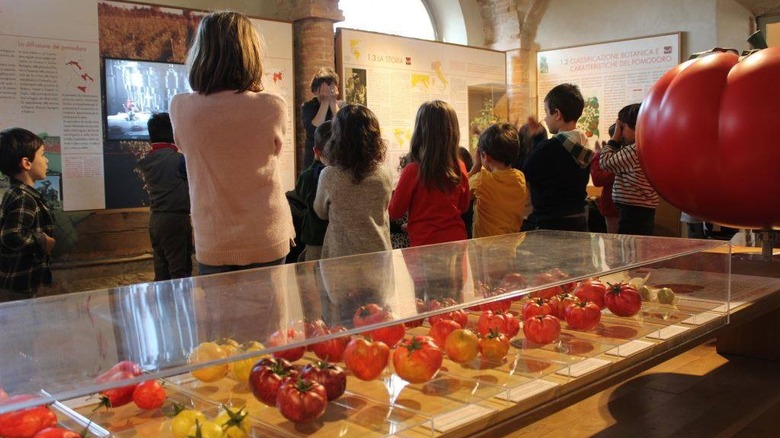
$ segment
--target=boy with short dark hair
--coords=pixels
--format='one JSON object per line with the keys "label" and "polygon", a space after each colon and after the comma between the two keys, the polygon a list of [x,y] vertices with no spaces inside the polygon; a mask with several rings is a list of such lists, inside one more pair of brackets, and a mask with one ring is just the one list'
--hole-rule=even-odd
{"label": "boy with short dark hair", "polygon": [[13,300],[33,298],[42,284],[51,284],[52,278],[49,257],[56,241],[52,236],[54,229],[54,220],[41,195],[33,186],[36,181],[45,179],[48,168],[48,160],[44,155],[44,143],[36,134],[21,128],[10,128],[0,132],[0,171],[10,179],[10,188],[3,196],[0,214],[0,302]]}
{"label": "boy with short dark hair", "polygon": [[530,188],[533,211],[527,220],[523,230],[544,229],[575,231],[587,231],[587,224],[585,210],[590,163],[593,157],[593,151],[587,147],[588,140],[585,134],[576,128],[576,124],[584,109],[584,100],[577,86],[572,84],[562,84],[553,88],[545,97],[545,122],[553,136],[534,149],[525,161],[523,170]]}
{"label": "boy with short dark hair", "polygon": [[306,204],[306,210],[304,214],[300,239],[306,246],[299,260],[311,261],[320,259],[324,237],[329,221],[320,219],[314,212],[313,205],[317,190],[319,177],[321,172],[326,166],[321,160],[324,147],[331,137],[332,121],[325,121],[318,126],[314,133],[314,140],[313,151],[314,159],[311,165],[300,174],[296,183],[295,191],[299,198],[304,200]]}
{"label": "boy with short dark hair", "polygon": [[168,113],[156,113],[150,117],[147,123],[152,150],[137,164],[142,173],[150,200],[150,211],[149,230],[154,260],[155,281],[159,281],[192,276],[192,229],[190,217],[190,206],[189,189],[184,158],[174,143],[173,131]]}
{"label": "boy with short dark hair", "polygon": [[473,237],[476,238],[520,232],[523,222],[528,194],[524,173],[511,167],[519,152],[518,132],[515,126],[510,124],[494,124],[483,131],[479,138],[476,162],[472,171],[473,175],[469,179],[469,186],[474,199],[474,212]]}

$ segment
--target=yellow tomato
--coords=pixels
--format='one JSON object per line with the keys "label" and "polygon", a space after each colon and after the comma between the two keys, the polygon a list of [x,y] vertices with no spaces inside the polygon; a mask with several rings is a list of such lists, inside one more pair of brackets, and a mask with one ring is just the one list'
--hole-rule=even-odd
{"label": "yellow tomato", "polygon": [[[209,421],[207,420],[202,422],[198,421],[196,424],[192,426],[189,432],[188,436],[192,437],[211,438],[223,438],[224,434],[221,426],[215,422]],[[198,429],[200,430],[200,434],[198,434]]]}
{"label": "yellow tomato", "polygon": [[[249,379],[249,376],[254,365],[261,358],[257,357],[253,357],[236,361],[229,364],[229,375],[237,381],[247,383]],[[248,352],[252,352],[261,351],[265,349],[264,345],[258,342],[252,341],[249,346],[242,350],[238,350],[235,354],[240,354]]]}
{"label": "yellow tomato", "polygon": [[232,339],[226,339],[219,345],[226,353],[228,357],[234,355],[237,351],[241,349],[241,345],[236,341]]}
{"label": "yellow tomato", "polygon": [[172,418],[171,423],[172,434],[174,438],[187,438],[190,430],[195,425],[196,420],[201,423],[206,421],[205,415],[198,411],[187,409],[180,411],[175,417]]}
{"label": "yellow tomato", "polygon": [[227,409],[221,412],[214,421],[221,426],[224,434],[224,438],[247,438],[251,427],[247,418],[248,413],[245,407],[235,411]]}
{"label": "yellow tomato", "polygon": [[[206,362],[225,358],[228,356],[224,349],[216,343],[210,342],[203,342],[191,352],[188,358],[188,363],[193,364]],[[191,371],[191,374],[197,379],[204,382],[214,382],[220,380],[227,374],[228,368],[228,364],[221,364]]]}

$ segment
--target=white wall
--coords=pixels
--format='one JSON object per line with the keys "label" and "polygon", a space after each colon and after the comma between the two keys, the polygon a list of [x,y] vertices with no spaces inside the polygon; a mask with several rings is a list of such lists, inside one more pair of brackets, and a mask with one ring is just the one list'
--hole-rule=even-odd
{"label": "white wall", "polygon": [[551,0],[540,24],[536,36],[537,49],[543,50],[674,32],[683,31],[681,51],[684,60],[690,53],[707,50],[715,46],[717,42],[716,19],[716,0],[636,0],[626,1],[604,0]]}
{"label": "white wall", "polygon": [[749,45],[746,41],[751,32],[753,17],[751,12],[733,0],[718,0],[716,13],[717,21],[717,46],[725,48],[734,48],[740,51],[749,49]]}

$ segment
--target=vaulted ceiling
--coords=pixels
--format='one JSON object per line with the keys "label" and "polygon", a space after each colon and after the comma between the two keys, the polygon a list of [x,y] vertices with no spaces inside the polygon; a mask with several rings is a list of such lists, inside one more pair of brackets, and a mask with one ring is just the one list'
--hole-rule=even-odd
{"label": "vaulted ceiling", "polygon": [[776,15],[780,14],[780,0],[735,0],[739,3],[752,12],[757,18],[765,15]]}

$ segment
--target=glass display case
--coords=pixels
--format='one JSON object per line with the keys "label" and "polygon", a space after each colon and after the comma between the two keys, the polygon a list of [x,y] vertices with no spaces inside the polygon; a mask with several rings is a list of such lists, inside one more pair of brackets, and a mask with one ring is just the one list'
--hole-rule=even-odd
{"label": "glass display case", "polygon": [[[50,402],[62,424],[88,424],[91,436],[170,436],[169,415],[175,402],[216,416],[223,406],[247,407],[254,436],[431,436],[459,430],[475,420],[499,414],[496,399],[529,406],[561,395],[574,383],[595,378],[616,366],[660,353],[728,323],[731,249],[727,243],[716,241],[548,231],[531,232],[223,274],[143,284],[0,304],[1,344],[0,385],[8,395],[33,395],[0,400],[0,414]],[[629,283],[642,293],[641,307],[631,316],[617,316],[610,306],[600,311],[600,322],[591,330],[574,330],[562,319],[560,334],[550,343],[533,343],[519,323],[505,358],[493,359],[480,356],[459,364],[445,357],[439,370],[428,382],[408,383],[394,371],[392,355],[380,377],[364,382],[348,371],[346,394],[328,403],[324,416],[306,425],[295,424],[255,398],[249,383],[232,367],[295,348],[306,350],[295,365],[317,361],[311,346],[344,337],[385,339],[382,332],[402,328],[406,337],[429,335],[431,318],[459,313],[466,328],[479,332],[486,312],[509,314],[519,322],[529,297],[551,296],[574,290],[579,282],[594,278],[611,285]],[[100,392],[154,379],[164,382],[168,398],[162,408],[144,412],[133,404],[96,411]],[[196,354],[204,343],[221,344],[226,352],[208,357]],[[137,363],[138,373],[116,373],[118,367]],[[201,376],[221,367],[224,371],[215,380]]]}

